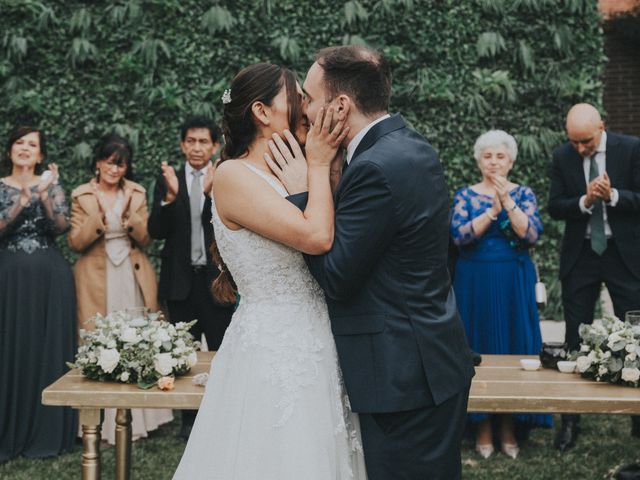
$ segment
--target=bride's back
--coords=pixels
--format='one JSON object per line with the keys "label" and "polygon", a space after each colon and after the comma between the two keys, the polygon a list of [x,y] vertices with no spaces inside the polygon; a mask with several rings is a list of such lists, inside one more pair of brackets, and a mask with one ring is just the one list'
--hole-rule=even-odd
{"label": "bride's back", "polygon": [[[217,211],[215,202],[212,198],[212,216],[215,238],[220,254],[235,282],[243,302],[259,302],[267,300],[281,304],[308,302],[310,297],[317,298],[321,296],[321,291],[309,272],[301,253],[292,248],[264,237],[245,228],[231,230],[223,223]],[[265,180],[264,188],[272,188],[284,198],[288,193],[277,180],[250,164],[234,159],[247,167],[247,175],[257,175]]]}

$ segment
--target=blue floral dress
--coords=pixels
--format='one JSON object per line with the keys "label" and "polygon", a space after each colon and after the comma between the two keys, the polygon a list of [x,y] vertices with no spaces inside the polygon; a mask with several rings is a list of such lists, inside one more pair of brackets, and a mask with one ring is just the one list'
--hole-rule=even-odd
{"label": "blue floral dress", "polygon": [[[523,212],[528,216],[529,224],[524,238],[517,237],[511,226],[507,212],[503,209],[485,233],[479,237],[473,230],[472,221],[491,207],[493,197],[475,192],[469,186],[455,193],[453,215],[450,229],[454,242],[459,247],[459,256],[456,265],[454,287],[459,310],[471,348],[480,354],[504,354],[537,355],[541,348],[541,334],[535,294],[536,273],[528,251],[538,239],[543,229],[534,192],[528,186],[519,186],[510,191],[509,195]],[[531,425],[551,426],[552,415],[515,414],[515,421]],[[487,418],[487,414],[470,414],[470,420],[476,422]]]}

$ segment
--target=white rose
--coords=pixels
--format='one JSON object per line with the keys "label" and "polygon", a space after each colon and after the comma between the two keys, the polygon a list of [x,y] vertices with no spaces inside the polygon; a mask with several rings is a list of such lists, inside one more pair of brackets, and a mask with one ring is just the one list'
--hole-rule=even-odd
{"label": "white rose", "polygon": [[634,352],[627,354],[625,358],[626,361],[634,361],[637,357],[637,355],[635,351]]}
{"label": "white rose", "polygon": [[585,352],[585,353],[590,351],[591,350],[590,346],[586,344],[582,344],[580,348],[580,352]]}
{"label": "white rose", "polygon": [[637,382],[640,378],[640,370],[637,368],[623,368],[622,371],[622,380],[630,382]]}
{"label": "white rose", "polygon": [[130,377],[130,373],[127,371],[126,371],[121,374],[120,378],[122,382],[126,382],[128,381]]}
{"label": "white rose", "polygon": [[187,363],[189,367],[190,368],[191,368],[196,365],[197,361],[197,354],[194,350],[187,358]]}
{"label": "white rose", "polygon": [[136,328],[127,327],[122,330],[120,337],[120,340],[126,343],[137,344],[141,339],[141,337],[137,335]]}
{"label": "white rose", "polygon": [[592,364],[592,363],[591,359],[587,356],[581,356],[576,359],[577,364],[577,368],[580,373],[582,373],[588,370]]}
{"label": "white rose", "polygon": [[608,370],[606,366],[601,365],[598,369],[598,376],[602,377],[608,373]]}
{"label": "white rose", "polygon": [[165,329],[161,328],[159,330],[158,328],[156,335],[156,339],[161,341],[162,342],[167,342],[171,340],[171,339],[168,333]]}
{"label": "white rose", "polygon": [[632,344],[634,343],[630,343],[625,346],[625,350],[629,353],[635,352],[636,349],[636,345]]}
{"label": "white rose", "polygon": [[161,353],[155,355],[154,360],[154,367],[157,372],[164,376],[167,376],[171,374],[174,366],[178,363],[174,358],[173,360],[171,353]]}
{"label": "white rose", "polygon": [[116,367],[120,359],[120,353],[115,349],[102,349],[99,355],[98,364],[102,369],[106,373],[111,373]]}

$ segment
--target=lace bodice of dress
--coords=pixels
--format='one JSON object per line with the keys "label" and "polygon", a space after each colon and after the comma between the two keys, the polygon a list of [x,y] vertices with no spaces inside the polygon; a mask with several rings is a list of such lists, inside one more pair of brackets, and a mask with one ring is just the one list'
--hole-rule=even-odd
{"label": "lace bodice of dress", "polygon": [[41,201],[37,191],[37,186],[31,187],[31,201],[23,208],[18,204],[21,190],[0,181],[0,250],[5,249],[11,251],[23,251],[27,253],[32,253],[39,249],[48,248],[55,245],[54,237],[69,229],[69,211],[62,188],[58,185],[52,184],[49,188],[47,201]]}
{"label": "lace bodice of dress", "polygon": [[[312,277],[304,261],[302,254],[289,247],[266,238],[246,229],[230,230],[223,224],[218,215],[215,205],[212,199],[212,221],[214,228],[216,242],[221,255],[238,288],[242,302],[257,302],[277,299],[279,304],[308,303],[310,299],[323,299],[320,288]],[[266,181],[283,197],[288,194],[281,184],[268,175],[249,164],[242,163]]]}

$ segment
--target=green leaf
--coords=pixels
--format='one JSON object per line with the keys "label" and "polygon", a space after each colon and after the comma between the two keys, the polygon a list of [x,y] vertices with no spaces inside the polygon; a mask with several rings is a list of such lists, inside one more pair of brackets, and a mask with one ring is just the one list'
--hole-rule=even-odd
{"label": "green leaf", "polygon": [[147,66],[155,69],[162,53],[165,59],[170,58],[170,52],[166,43],[161,39],[147,37],[142,40],[135,43],[131,52],[135,56],[137,56],[142,59],[143,63]]}
{"label": "green leaf", "polygon": [[281,35],[272,41],[272,45],[277,48],[278,48],[280,57],[285,60],[294,62],[298,60],[300,56],[301,50],[299,44],[295,38],[291,38],[285,35]]}
{"label": "green leaf", "polygon": [[533,51],[526,41],[520,40],[518,43],[518,58],[521,64],[525,71],[529,73],[533,73],[535,69],[535,64]]}
{"label": "green leaf", "polygon": [[477,37],[476,48],[479,58],[488,57],[494,57],[499,53],[505,50],[506,48],[505,40],[499,32],[484,32]]}
{"label": "green leaf", "polygon": [[346,2],[344,6],[344,11],[343,24],[350,25],[359,21],[364,23],[368,18],[368,12],[360,2],[356,0],[351,0]]}
{"label": "green leaf", "polygon": [[92,148],[87,142],[83,141],[75,145],[72,149],[72,158],[80,164],[85,164],[92,156]]}
{"label": "green leaf", "polygon": [[345,34],[342,39],[342,44],[345,45],[358,45],[367,46],[368,44],[365,39],[358,35],[355,35]]}
{"label": "green leaf", "polygon": [[155,386],[157,383],[156,381],[152,381],[154,382],[140,380],[137,384],[137,386],[141,389],[147,390]]}
{"label": "green leaf", "polygon": [[95,45],[85,38],[74,38],[70,49],[68,53],[68,57],[74,67],[92,61],[96,60],[98,53],[97,47]]}
{"label": "green leaf", "polygon": [[208,10],[202,17],[201,22],[201,26],[211,34],[214,34],[220,32],[229,32],[236,23],[236,21],[229,10],[216,4]]}
{"label": "green leaf", "polygon": [[478,0],[478,4],[483,11],[487,13],[496,14],[503,14],[507,11],[504,0]]}
{"label": "green leaf", "polygon": [[510,78],[509,72],[505,70],[499,70],[493,71],[486,69],[475,69],[472,74],[476,81],[477,86],[479,87],[481,92],[503,101],[514,102],[516,98],[515,88],[515,84]]}
{"label": "green leaf", "polygon": [[91,27],[92,23],[92,18],[87,8],[81,8],[74,11],[70,21],[70,28],[72,33],[77,33],[84,36],[88,33]]}

